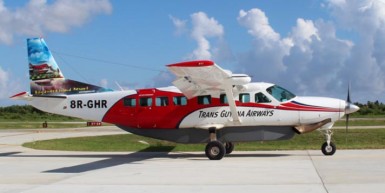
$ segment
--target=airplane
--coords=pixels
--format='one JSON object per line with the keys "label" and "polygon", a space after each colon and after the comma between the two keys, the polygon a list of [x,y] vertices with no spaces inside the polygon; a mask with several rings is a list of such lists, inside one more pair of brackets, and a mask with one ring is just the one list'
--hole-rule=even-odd
{"label": "airplane", "polygon": [[351,103],[349,88],[347,101],[333,98],[296,96],[291,92],[275,84],[262,82],[251,82],[251,77],[245,74],[235,74],[228,70],[223,69],[213,61],[207,60],[188,61],[167,65],[168,70],[176,76],[173,86],[158,88],[149,88],[117,91],[65,78],[43,38],[28,38],[27,43],[30,79],[30,92],[22,92],[9,98],[26,100],[37,109],[51,113],[114,124],[118,127],[128,132],[143,136],[180,143],[206,143],[205,154],[211,160],[219,160],[233,151],[235,142],[282,140],[289,140],[296,134],[303,134],[318,130],[324,134],[325,140],[321,148],[324,155],[333,155],[336,151],[336,146],[332,141],[332,125],[346,114],[347,122],[349,114],[359,111],[359,107]]}

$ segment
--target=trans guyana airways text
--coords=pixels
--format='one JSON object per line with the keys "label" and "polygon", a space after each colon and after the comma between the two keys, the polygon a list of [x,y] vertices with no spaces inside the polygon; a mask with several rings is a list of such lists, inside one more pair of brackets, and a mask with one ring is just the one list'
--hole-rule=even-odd
{"label": "trans guyana airways text", "polygon": [[[274,115],[274,110],[249,110],[247,111],[238,111],[238,116],[241,117],[269,117]],[[198,117],[201,118],[210,118],[227,117],[231,117],[231,115],[232,115],[230,111],[222,110],[224,111],[218,112],[217,111],[213,112],[199,111],[199,113]]]}

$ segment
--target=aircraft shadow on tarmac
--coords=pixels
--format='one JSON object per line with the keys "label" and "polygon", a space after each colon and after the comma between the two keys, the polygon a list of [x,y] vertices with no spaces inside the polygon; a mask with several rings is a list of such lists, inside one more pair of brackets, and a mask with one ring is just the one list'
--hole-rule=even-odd
{"label": "aircraft shadow on tarmac", "polygon": [[[44,173],[81,173],[120,165],[127,164],[134,164],[137,162],[154,158],[163,158],[178,159],[183,158],[195,160],[207,160],[206,156],[202,154],[195,154],[179,152],[175,152],[171,154],[169,154],[175,147],[171,146],[163,147],[164,152],[151,152],[152,147],[147,148],[133,153],[121,155],[113,154],[91,154],[79,155],[80,154],[69,155],[18,155],[23,152],[14,152],[0,153],[0,157],[37,157],[56,158],[61,157],[72,158],[107,158],[105,159],[96,161],[78,165],[66,167],[50,170],[44,171]],[[260,153],[256,154],[252,154],[248,153],[246,154],[233,154],[225,156],[227,157],[277,157],[290,156],[290,154],[262,154]]]}

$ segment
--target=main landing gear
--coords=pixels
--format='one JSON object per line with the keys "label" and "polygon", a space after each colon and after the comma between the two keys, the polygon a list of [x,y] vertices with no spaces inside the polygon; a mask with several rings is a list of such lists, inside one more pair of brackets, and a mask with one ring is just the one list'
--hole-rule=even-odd
{"label": "main landing gear", "polygon": [[336,146],[332,141],[331,143],[331,139],[333,132],[329,129],[325,130],[321,130],[325,136],[326,140],[326,142],[322,145],[321,150],[324,155],[329,156],[333,155],[336,151]]}
{"label": "main landing gear", "polygon": [[224,154],[229,154],[233,151],[234,147],[234,144],[230,142],[228,142],[224,144],[221,142],[217,140],[216,132],[216,128],[209,128],[210,142],[206,145],[205,152],[206,156],[211,160],[220,160],[226,155]]}

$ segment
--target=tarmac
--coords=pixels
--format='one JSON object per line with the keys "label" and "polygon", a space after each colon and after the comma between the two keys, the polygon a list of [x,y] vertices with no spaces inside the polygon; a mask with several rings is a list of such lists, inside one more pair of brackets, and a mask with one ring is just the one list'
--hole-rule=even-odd
{"label": "tarmac", "polygon": [[82,129],[38,130],[0,130],[0,192],[19,192],[36,193],[53,192],[57,193],[66,192],[90,192],[94,193],[103,192],[155,192],[159,193],[182,192],[219,192],[223,193],[246,192],[306,192],[323,193],[356,192],[385,193],[385,150],[338,150],[334,156],[324,156],[320,150],[296,151],[262,151],[242,152],[236,151],[219,161],[208,160],[203,152],[167,152],[155,153],[133,152],[86,152],[52,151],[35,150],[22,147],[21,144],[25,142],[46,139],[70,137],[115,134],[126,133],[114,127],[97,127]]}

